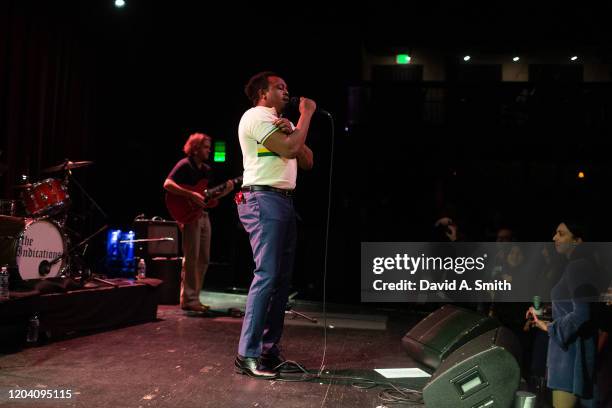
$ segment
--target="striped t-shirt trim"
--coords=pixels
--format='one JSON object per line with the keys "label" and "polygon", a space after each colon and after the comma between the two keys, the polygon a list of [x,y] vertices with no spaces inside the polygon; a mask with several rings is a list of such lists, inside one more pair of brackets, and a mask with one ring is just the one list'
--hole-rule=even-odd
{"label": "striped t-shirt trim", "polygon": [[264,136],[259,143],[263,144],[267,139],[268,137],[279,129],[279,128],[275,126],[265,135]]}
{"label": "striped t-shirt trim", "polygon": [[257,157],[261,157],[272,156],[279,157],[279,154],[275,153],[276,152],[271,151],[264,147],[259,147],[257,153]]}

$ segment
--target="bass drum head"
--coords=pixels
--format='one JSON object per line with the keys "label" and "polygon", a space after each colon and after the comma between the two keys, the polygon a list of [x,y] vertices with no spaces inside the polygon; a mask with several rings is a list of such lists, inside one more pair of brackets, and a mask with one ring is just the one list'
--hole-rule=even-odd
{"label": "bass drum head", "polygon": [[16,262],[21,280],[48,278],[59,276],[65,270],[65,259],[60,260],[51,266],[49,273],[45,275],[39,274],[39,267],[42,261],[50,261],[66,252],[66,241],[64,236],[58,226],[53,222],[46,220],[29,220],[26,225],[17,242],[16,255]]}

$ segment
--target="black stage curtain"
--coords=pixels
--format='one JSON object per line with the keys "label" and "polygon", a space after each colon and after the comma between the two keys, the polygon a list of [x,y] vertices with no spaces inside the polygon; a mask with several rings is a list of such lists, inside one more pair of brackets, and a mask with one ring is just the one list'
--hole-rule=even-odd
{"label": "black stage curtain", "polygon": [[13,187],[21,174],[26,174],[34,181],[49,177],[40,171],[69,157],[73,161],[84,160],[91,144],[92,112],[94,90],[92,78],[95,74],[94,51],[83,27],[85,23],[79,17],[76,3],[68,1],[46,1],[11,0],[0,2],[0,151],[0,163],[7,165],[7,170],[0,178],[2,197],[15,198],[19,194]]}

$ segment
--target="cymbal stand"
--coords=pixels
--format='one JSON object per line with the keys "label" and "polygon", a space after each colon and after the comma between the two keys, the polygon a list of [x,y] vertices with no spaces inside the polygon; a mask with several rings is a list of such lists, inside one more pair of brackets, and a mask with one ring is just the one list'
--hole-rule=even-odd
{"label": "cymbal stand", "polygon": [[64,167],[65,175],[64,179],[67,186],[70,183],[74,183],[88,200],[92,203],[94,207],[98,210],[105,220],[109,220],[109,216],[106,213],[93,198],[89,195],[85,189],[72,175],[72,171],[68,167],[69,160],[66,158]]}

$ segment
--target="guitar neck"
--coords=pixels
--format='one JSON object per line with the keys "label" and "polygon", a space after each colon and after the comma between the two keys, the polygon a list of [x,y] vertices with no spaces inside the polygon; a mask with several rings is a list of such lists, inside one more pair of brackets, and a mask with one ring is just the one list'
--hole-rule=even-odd
{"label": "guitar neck", "polygon": [[[221,184],[210,189],[205,190],[203,195],[207,198],[213,197],[215,195],[223,191],[226,187],[227,186],[227,182]],[[235,185],[242,182],[242,176],[240,176],[233,179],[232,180],[232,181]]]}

